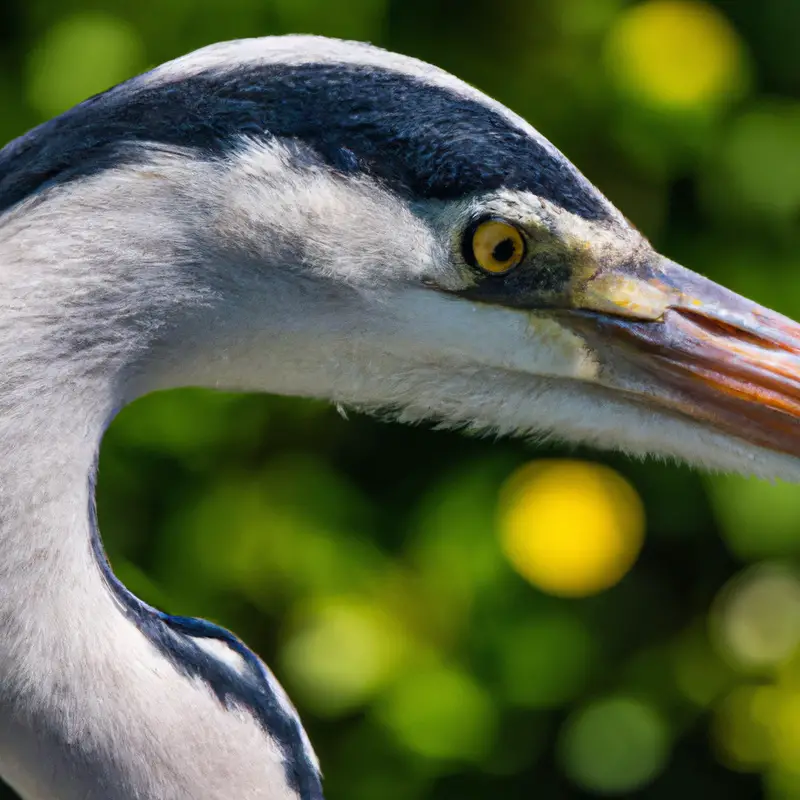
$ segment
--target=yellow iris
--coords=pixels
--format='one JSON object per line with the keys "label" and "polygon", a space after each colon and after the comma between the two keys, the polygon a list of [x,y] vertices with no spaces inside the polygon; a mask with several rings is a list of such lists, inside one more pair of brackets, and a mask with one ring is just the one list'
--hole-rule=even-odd
{"label": "yellow iris", "polygon": [[504,221],[491,219],[480,223],[472,233],[471,248],[474,261],[481,269],[493,274],[504,274],[519,265],[525,255],[525,245],[521,234],[516,227]]}

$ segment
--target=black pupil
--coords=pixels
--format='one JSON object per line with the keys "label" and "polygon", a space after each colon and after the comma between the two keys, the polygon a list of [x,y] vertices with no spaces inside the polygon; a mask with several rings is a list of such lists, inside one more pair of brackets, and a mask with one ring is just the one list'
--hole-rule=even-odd
{"label": "black pupil", "polygon": [[510,261],[513,257],[516,249],[515,244],[512,238],[506,238],[496,245],[492,252],[492,256],[495,261],[502,263]]}

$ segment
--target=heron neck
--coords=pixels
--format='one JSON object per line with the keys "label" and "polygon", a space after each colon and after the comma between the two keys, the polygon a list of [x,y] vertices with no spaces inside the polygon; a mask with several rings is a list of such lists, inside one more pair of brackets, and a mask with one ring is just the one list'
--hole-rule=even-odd
{"label": "heron neck", "polygon": [[[107,798],[230,797],[226,772],[213,765],[228,764],[251,786],[267,786],[271,797],[294,797],[296,783],[303,798],[321,798],[318,773],[300,724],[261,662],[230,634],[211,625],[160,614],[129,595],[106,571],[94,521],[93,482],[101,437],[114,412],[144,391],[187,383],[216,385],[219,376],[201,369],[179,374],[178,364],[205,364],[210,340],[218,343],[217,364],[225,364],[230,347],[243,341],[229,316],[252,291],[236,277],[237,257],[226,261],[199,240],[210,223],[199,211],[208,192],[176,199],[184,184],[149,170],[105,181],[88,179],[31,198],[0,216],[0,631],[0,775],[32,797]],[[193,774],[151,771],[151,764],[167,752]],[[250,301],[257,330],[268,317],[262,302]],[[153,713],[164,713],[165,726],[152,724]],[[74,782],[72,795],[64,787],[64,780]],[[252,713],[229,713],[230,706]]]}
{"label": "heron neck", "polygon": [[[92,658],[96,638],[130,626],[111,592],[92,551],[94,472],[103,431],[114,413],[129,397],[127,383],[169,320],[173,305],[191,308],[187,292],[179,289],[166,247],[157,240],[147,255],[129,240],[124,259],[114,255],[114,237],[100,236],[98,249],[92,250],[65,204],[41,203],[0,216],[0,583],[0,618],[4,622],[0,643],[0,671],[6,684],[17,676],[24,682],[29,664],[52,662],[54,657],[74,663]],[[136,260],[145,275],[134,273]],[[121,224],[116,237],[127,236]]]}
{"label": "heron neck", "polygon": [[24,661],[60,652],[63,657],[72,644],[81,645],[81,628],[75,621],[89,619],[100,621],[99,630],[123,620],[106,585],[91,549],[94,465],[104,421],[99,407],[77,408],[67,398],[49,397],[43,392],[20,405],[6,394],[0,398],[0,531],[0,617],[3,621],[3,635],[0,639],[0,669],[5,677],[24,672]]}
{"label": "heron neck", "polygon": [[[15,423],[0,414],[0,548],[0,775],[26,797],[118,800],[192,797],[229,798],[231,774],[240,775],[246,786],[263,787],[269,797],[322,800],[317,764],[295,713],[261,662],[230,634],[202,621],[168,617],[137,601],[106,572],[93,525],[92,486],[97,450],[107,416],[103,403],[86,400],[103,395],[79,386],[84,406],[37,397]],[[167,754],[186,769],[151,770]]]}

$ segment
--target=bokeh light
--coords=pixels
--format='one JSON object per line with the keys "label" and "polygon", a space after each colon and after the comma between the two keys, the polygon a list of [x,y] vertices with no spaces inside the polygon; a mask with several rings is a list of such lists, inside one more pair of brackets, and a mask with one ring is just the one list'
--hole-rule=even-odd
{"label": "bokeh light", "polygon": [[617,18],[607,40],[606,57],[610,71],[620,88],[643,103],[667,110],[703,110],[733,96],[743,87],[745,71],[745,57],[739,36],[721,12],[711,4],[694,0],[649,0],[632,6]]}
{"label": "bokeh light", "polygon": [[763,671],[776,667],[790,658],[800,643],[800,579],[795,571],[782,565],[761,564],[740,574],[727,585],[716,602],[712,619],[716,640],[733,665],[746,671]]}
{"label": "bokeh light", "polygon": [[492,748],[497,726],[497,712],[489,697],[469,675],[458,669],[442,665],[433,666],[408,671],[377,704],[378,718],[406,748],[431,760],[452,761],[481,761]]}
{"label": "bokeh light", "polygon": [[560,610],[533,616],[522,623],[502,629],[505,646],[500,654],[499,666],[506,699],[513,704],[530,708],[548,708],[560,706],[572,700],[584,690],[593,666],[597,645],[588,627],[572,613]]}
{"label": "bokeh light", "polygon": [[593,792],[603,794],[620,794],[634,791],[651,782],[665,766],[669,755],[669,733],[665,722],[655,709],[643,701],[631,697],[617,696],[599,700],[580,710],[567,722],[560,741],[562,760],[567,773],[575,783]]}
{"label": "bokeh light", "polygon": [[800,494],[793,484],[777,484],[735,476],[716,475],[706,478],[715,513],[719,518],[723,535],[733,553],[739,558],[748,560],[762,558],[787,556],[800,553],[800,538],[798,534],[798,521],[800,517]]}
{"label": "bokeh light", "polygon": [[676,686],[684,697],[698,707],[707,708],[726,694],[737,682],[739,677],[725,658],[712,644],[708,636],[707,626],[703,621],[688,628],[672,643],[671,655],[672,676]]}
{"label": "bokeh light", "polygon": [[510,562],[519,573],[543,591],[562,596],[583,596],[593,594],[616,584],[632,566],[641,548],[644,530],[644,517],[641,501],[632,486],[616,472],[605,466],[573,461],[542,461],[528,464],[513,474],[504,488],[500,508],[500,532],[503,548]]}
{"label": "bokeh light", "polygon": [[136,30],[122,18],[101,12],[82,12],[66,17],[54,25],[42,38],[31,52],[28,61],[28,98],[31,105],[44,118],[54,115],[87,98],[135,74],[145,67],[144,46]]}
{"label": "bokeh light", "polygon": [[770,727],[782,695],[771,686],[741,686],[729,693],[717,706],[713,731],[716,745],[723,760],[731,768],[744,771],[755,771],[765,768],[773,758],[773,733]]}
{"label": "bokeh light", "polygon": [[[714,707],[713,739],[721,761],[731,768],[743,772],[760,772],[766,776],[767,797],[777,800],[793,800],[800,791],[800,650],[796,645],[789,656],[780,651],[779,663],[771,665],[770,673],[757,676],[757,682],[749,682],[734,688]],[[769,578],[774,582],[787,576],[774,567],[763,567],[762,581]],[[782,617],[785,626],[785,610],[778,609],[778,628]],[[779,598],[776,605],[784,605]]]}
{"label": "bokeh light", "polygon": [[800,103],[780,103],[772,102],[746,110],[731,123],[720,151],[721,180],[725,191],[731,192],[733,196],[728,198],[728,203],[737,204],[744,213],[756,213],[760,219],[776,216],[780,219],[794,220],[800,208],[800,148],[796,147],[800,136]]}
{"label": "bokeh light", "polygon": [[281,661],[292,685],[307,704],[323,715],[335,715],[343,713],[366,703],[398,673],[410,656],[411,642],[400,622],[372,603],[358,598],[331,598],[317,601],[301,615],[282,650]]}
{"label": "bokeh light", "polygon": [[799,775],[800,771],[800,686],[796,686],[791,690],[773,694],[773,701],[769,708],[773,713],[772,736],[771,740],[775,755],[775,762],[781,770]]}

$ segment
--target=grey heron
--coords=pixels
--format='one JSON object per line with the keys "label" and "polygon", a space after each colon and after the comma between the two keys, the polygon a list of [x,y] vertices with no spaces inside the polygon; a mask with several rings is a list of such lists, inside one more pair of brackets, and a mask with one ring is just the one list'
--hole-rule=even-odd
{"label": "grey heron", "polygon": [[637,454],[658,453],[701,466],[795,480],[800,476],[800,326],[661,257],[592,184],[525,120],[439,68],[364,44],[293,35],[212,45],[114,87],[7,144],[0,157],[0,773],[26,800],[320,800],[320,769],[295,710],[265,665],[233,635],[205,621],[169,616],[137,599],[115,578],[105,558],[94,517],[93,481],[100,439],[116,409],[147,391],[189,385],[317,397],[397,417],[525,436],[555,436]]}

